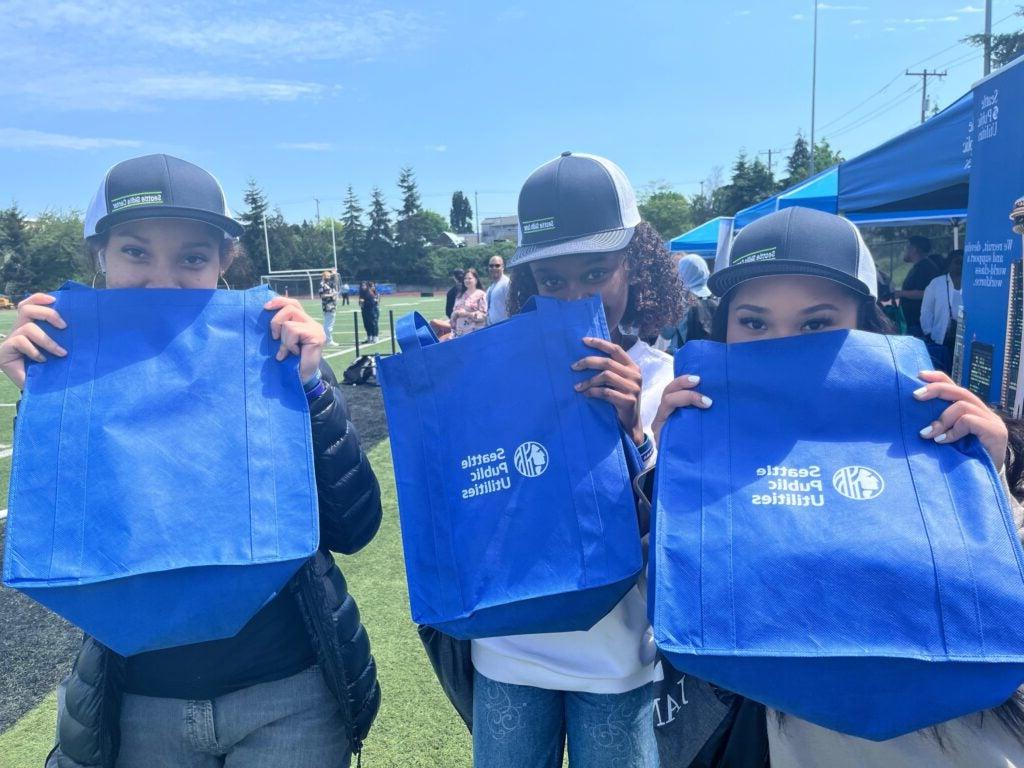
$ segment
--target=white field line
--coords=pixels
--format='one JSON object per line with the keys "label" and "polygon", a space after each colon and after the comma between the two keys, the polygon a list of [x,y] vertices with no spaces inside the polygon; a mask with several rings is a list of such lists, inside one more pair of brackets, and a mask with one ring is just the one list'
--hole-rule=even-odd
{"label": "white field line", "polygon": [[4,520],[7,516],[8,511],[5,507],[5,509],[0,510],[0,521]]}
{"label": "white field line", "polygon": [[12,447],[8,447],[0,451],[0,459],[7,458],[11,456],[13,451]]}
{"label": "white field line", "polygon": [[16,407],[17,403],[0,403],[0,407],[8,407],[12,408]]}
{"label": "white field line", "polygon": [[[333,350],[323,355],[324,360],[350,353],[355,351],[356,347],[354,346],[349,348],[338,350]],[[391,337],[386,337],[373,344],[359,344],[360,350],[371,348],[391,342]]]}

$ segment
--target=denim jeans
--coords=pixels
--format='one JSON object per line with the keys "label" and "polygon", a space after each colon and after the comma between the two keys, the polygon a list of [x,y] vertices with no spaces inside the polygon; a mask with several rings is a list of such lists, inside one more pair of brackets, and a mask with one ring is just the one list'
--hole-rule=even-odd
{"label": "denim jeans", "polygon": [[330,344],[333,342],[333,330],[335,322],[335,311],[327,311],[323,313],[323,326],[327,343]]}
{"label": "denim jeans", "polygon": [[207,701],[160,698],[124,694],[120,723],[121,739],[117,768],[345,768],[350,765],[349,745],[338,703],[327,687],[318,667],[314,666],[296,675],[277,681],[260,684]]}
{"label": "denim jeans", "polygon": [[658,768],[658,755],[653,726],[653,693],[651,684],[620,694],[598,694],[558,691],[501,683],[474,672],[473,733],[474,768],[561,768],[563,734],[568,740],[569,765],[573,768]]}

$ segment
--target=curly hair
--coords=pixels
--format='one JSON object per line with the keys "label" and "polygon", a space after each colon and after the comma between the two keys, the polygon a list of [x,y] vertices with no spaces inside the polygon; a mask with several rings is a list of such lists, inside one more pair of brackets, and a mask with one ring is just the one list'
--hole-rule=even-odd
{"label": "curly hair", "polygon": [[[677,324],[683,313],[683,292],[675,264],[657,231],[648,222],[641,222],[637,226],[630,242],[623,251],[630,278],[629,293],[626,310],[620,325],[636,328],[640,338],[650,338],[657,335],[664,327]],[[510,269],[508,308],[510,316],[519,313],[528,300],[539,292],[528,264]]]}

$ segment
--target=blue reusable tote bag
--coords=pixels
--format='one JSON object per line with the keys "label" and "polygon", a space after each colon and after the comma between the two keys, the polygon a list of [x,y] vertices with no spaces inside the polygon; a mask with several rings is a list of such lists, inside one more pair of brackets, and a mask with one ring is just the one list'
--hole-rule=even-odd
{"label": "blue reusable tote bag", "polygon": [[243,292],[175,289],[94,290],[73,284],[52,294],[68,328],[46,330],[69,354],[29,366],[15,430],[3,583],[24,592],[122,655],[233,636],[288,580],[318,546],[319,528],[308,409],[294,356],[279,364],[263,304],[274,294],[262,287]]}
{"label": "blue reusable tote bag", "polygon": [[582,337],[609,337],[599,297],[571,303],[537,297],[519,314],[502,323],[440,344],[419,314],[401,317],[396,330],[403,354],[379,360],[378,371],[388,419],[413,620],[462,639],[589,629],[614,607],[635,582],[642,565],[636,509],[621,434],[613,407],[574,392],[573,385],[595,374],[570,370],[571,363],[596,352],[582,343]]}
{"label": "blue reusable tote bag", "polygon": [[916,374],[931,367],[925,346],[917,339],[842,330],[804,337],[726,345],[709,342],[688,343],[676,358],[676,373],[701,375],[701,391],[715,402],[709,410],[682,409],[669,420],[661,439],[652,536],[649,605],[657,645],[678,669],[826,728],[869,739],[883,740],[1003,703],[1024,680],[1024,556],[1000,481],[983,447],[973,437],[943,446],[918,436],[949,404],[941,400],[917,402],[911,393],[922,385]]}

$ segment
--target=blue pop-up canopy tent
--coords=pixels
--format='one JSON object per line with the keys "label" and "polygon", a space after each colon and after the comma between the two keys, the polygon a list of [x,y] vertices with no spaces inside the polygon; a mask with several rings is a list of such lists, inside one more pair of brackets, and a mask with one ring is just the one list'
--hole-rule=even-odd
{"label": "blue pop-up canopy tent", "polygon": [[973,97],[970,92],[926,122],[839,166],[838,209],[853,220],[865,223],[961,218],[966,215],[968,181],[972,144],[970,135],[973,116]]}
{"label": "blue pop-up canopy tent", "polygon": [[767,199],[740,211],[734,216],[734,228],[739,229],[766,215],[790,206],[802,206],[836,214],[837,209],[839,166],[835,166],[813,176]]}
{"label": "blue pop-up canopy tent", "polygon": [[672,239],[668,244],[669,250],[674,251],[681,251],[698,254],[707,257],[715,257],[723,234],[723,227],[729,228],[732,221],[730,217],[716,217],[695,228]]}

